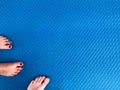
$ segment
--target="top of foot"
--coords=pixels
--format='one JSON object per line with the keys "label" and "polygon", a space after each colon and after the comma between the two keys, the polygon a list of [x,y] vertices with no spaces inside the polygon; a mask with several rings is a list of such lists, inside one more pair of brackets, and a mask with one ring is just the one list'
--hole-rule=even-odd
{"label": "top of foot", "polygon": [[14,76],[21,72],[22,69],[23,71],[23,62],[14,62],[12,63],[0,63],[0,75],[7,76]]}
{"label": "top of foot", "polygon": [[0,49],[11,49],[12,47],[12,43],[7,37],[1,36],[0,37]]}

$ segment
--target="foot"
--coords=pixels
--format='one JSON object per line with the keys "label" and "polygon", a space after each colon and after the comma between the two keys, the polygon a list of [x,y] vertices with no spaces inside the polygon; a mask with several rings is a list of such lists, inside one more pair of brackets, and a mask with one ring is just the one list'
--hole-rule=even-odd
{"label": "foot", "polygon": [[34,81],[33,79],[29,85],[27,90],[44,90],[48,83],[49,83],[50,79],[45,77],[46,76],[39,76],[41,77],[37,77]]}
{"label": "foot", "polygon": [[3,36],[0,36],[0,49],[11,49],[12,47],[12,42],[10,40]]}
{"label": "foot", "polygon": [[23,63],[21,62],[16,62],[12,63],[0,63],[0,75],[7,76],[14,76],[21,72],[22,69],[23,71]]}

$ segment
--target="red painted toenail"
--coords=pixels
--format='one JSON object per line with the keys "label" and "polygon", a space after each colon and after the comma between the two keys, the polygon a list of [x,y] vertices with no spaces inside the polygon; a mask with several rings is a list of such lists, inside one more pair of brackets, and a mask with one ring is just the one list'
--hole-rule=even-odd
{"label": "red painted toenail", "polygon": [[21,62],[20,65],[23,65]]}
{"label": "red painted toenail", "polygon": [[13,47],[11,46],[10,44],[9,48]]}

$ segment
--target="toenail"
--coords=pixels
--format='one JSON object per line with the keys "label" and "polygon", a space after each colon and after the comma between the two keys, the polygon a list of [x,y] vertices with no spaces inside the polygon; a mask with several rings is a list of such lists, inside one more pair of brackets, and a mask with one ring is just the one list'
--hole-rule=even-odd
{"label": "toenail", "polygon": [[11,46],[10,44],[9,48],[13,47]]}
{"label": "toenail", "polygon": [[23,65],[23,63],[20,63],[20,65]]}

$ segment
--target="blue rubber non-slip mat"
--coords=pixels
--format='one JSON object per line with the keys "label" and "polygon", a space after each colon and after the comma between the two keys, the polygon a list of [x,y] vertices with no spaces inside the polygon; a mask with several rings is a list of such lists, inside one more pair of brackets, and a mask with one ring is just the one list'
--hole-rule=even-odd
{"label": "blue rubber non-slip mat", "polygon": [[0,0],[0,34],[9,37],[13,42],[13,49],[8,51],[4,50],[0,51],[0,62],[24,61],[24,70],[17,76],[11,78],[7,77],[0,76],[0,90],[26,90],[27,86],[31,80],[40,75],[45,75],[50,77],[52,82],[47,86],[46,90],[120,90],[120,0]]}

